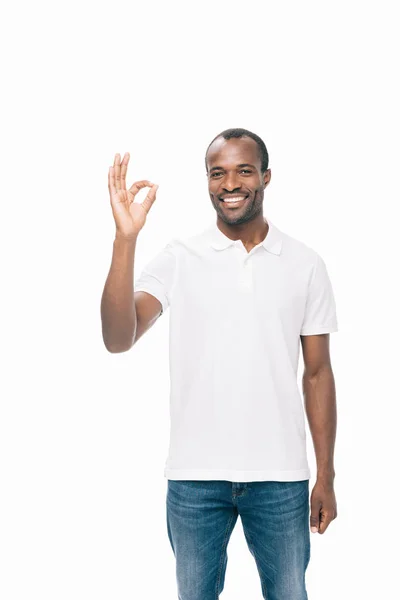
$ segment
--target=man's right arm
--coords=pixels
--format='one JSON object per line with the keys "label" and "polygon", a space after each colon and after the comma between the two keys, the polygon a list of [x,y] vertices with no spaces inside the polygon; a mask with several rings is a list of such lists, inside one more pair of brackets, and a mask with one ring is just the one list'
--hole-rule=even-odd
{"label": "man's right arm", "polygon": [[[114,166],[109,168],[108,177],[108,186],[112,210],[116,226],[116,235],[114,240],[112,262],[102,295],[101,304],[102,336],[105,346],[112,353],[128,351],[139,338],[154,322],[161,312],[161,302],[150,294],[143,292],[134,293],[134,261],[137,238],[146,221],[147,215],[155,200],[158,186],[147,180],[136,181],[127,191],[126,186],[126,176],[130,155],[126,152],[122,161],[119,152],[114,157]],[[149,186],[150,190],[142,203],[134,202],[138,191]]]}
{"label": "man's right arm", "polygon": [[137,237],[127,239],[117,234],[114,240],[112,262],[101,299],[101,313],[103,341],[109,352],[116,353],[128,351],[138,340],[154,323],[161,314],[162,306],[159,300],[147,292],[142,291],[134,292],[134,262]]}

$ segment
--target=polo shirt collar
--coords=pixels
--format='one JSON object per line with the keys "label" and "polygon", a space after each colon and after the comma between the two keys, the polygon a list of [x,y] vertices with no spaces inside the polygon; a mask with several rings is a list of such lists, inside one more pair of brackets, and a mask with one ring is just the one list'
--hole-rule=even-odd
{"label": "polo shirt collar", "polygon": [[[264,218],[267,221],[269,228],[268,232],[265,238],[261,243],[261,244],[267,251],[276,255],[280,255],[282,246],[282,235],[280,231],[271,221],[272,220]],[[233,240],[226,236],[218,227],[216,223],[211,228],[211,246],[217,250],[222,250],[234,244],[236,240]]]}

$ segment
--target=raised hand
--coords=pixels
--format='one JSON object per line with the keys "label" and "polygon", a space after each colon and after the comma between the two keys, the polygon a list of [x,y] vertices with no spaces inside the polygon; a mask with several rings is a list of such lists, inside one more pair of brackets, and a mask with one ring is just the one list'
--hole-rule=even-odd
{"label": "raised hand", "polygon": [[[128,239],[135,238],[145,224],[147,215],[156,198],[156,193],[159,186],[147,180],[136,181],[127,191],[126,186],[126,174],[130,156],[126,152],[121,163],[120,153],[116,153],[114,161],[114,165],[109,168],[108,179],[108,185],[110,196],[110,200],[115,221],[118,235]],[[145,187],[151,188],[142,203],[135,202],[135,197],[139,190]]]}

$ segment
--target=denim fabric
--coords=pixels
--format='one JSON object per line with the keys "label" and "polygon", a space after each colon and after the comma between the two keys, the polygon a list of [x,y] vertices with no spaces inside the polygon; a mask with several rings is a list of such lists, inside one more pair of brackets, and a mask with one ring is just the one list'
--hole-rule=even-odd
{"label": "denim fabric", "polygon": [[309,506],[309,479],[298,481],[270,481],[236,482],[221,480],[167,480],[166,514],[169,540],[176,559],[176,576],[179,600],[217,600],[223,589],[227,564],[227,546],[239,514],[249,550],[254,557],[259,574],[263,599],[272,600],[307,600],[305,573],[310,557]]}

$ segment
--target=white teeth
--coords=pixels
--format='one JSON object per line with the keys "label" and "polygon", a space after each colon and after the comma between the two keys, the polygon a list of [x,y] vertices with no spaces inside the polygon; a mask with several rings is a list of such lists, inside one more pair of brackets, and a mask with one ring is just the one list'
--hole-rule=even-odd
{"label": "white teeth", "polygon": [[237,202],[242,200],[246,198],[244,197],[233,197],[231,198],[224,198],[224,202]]}

